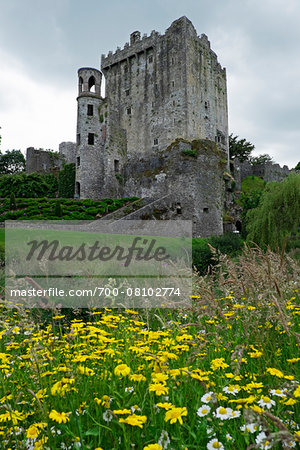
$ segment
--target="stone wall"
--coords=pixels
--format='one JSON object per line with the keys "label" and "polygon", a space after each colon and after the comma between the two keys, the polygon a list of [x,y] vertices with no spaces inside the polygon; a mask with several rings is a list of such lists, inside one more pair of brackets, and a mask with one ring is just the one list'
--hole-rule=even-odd
{"label": "stone wall", "polygon": [[146,212],[149,215],[154,214],[154,218],[179,220],[184,219],[193,221],[193,235],[203,237],[223,233],[223,220],[224,198],[225,189],[223,176],[227,163],[227,154],[214,143],[208,140],[199,140],[189,141],[182,139],[178,139],[163,151],[150,153],[140,158],[132,157],[122,171],[120,181],[120,189],[123,196],[133,196],[157,199],[168,197],[167,208],[165,199],[162,207],[156,205],[153,213]]}
{"label": "stone wall", "polygon": [[248,161],[244,161],[242,162],[236,159],[231,164],[231,170],[235,180],[236,184],[236,190],[241,191],[241,184],[242,180],[248,176],[257,176],[261,178],[266,182],[270,182],[275,181],[279,182],[288,176],[291,171],[285,164],[282,168],[279,164],[268,162],[263,164],[253,165]]}
{"label": "stone wall", "polygon": [[290,172],[289,168],[285,165],[282,168],[279,164],[275,164],[271,162],[267,162],[267,163],[253,166],[253,174],[260,177],[264,179],[264,181],[269,182],[275,181],[279,182],[281,181],[288,176]]}
{"label": "stone wall", "polygon": [[72,142],[63,142],[59,144],[59,151],[60,159],[66,163],[76,163],[76,143]]}
{"label": "stone wall", "polygon": [[26,173],[29,174],[34,172],[41,173],[50,173],[58,170],[61,166],[61,162],[58,154],[51,150],[46,150],[36,149],[32,147],[28,147],[26,151]]}

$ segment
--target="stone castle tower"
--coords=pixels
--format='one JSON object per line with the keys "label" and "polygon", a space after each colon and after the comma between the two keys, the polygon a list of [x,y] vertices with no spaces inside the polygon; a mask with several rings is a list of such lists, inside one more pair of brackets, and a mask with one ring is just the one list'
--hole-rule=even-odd
{"label": "stone castle tower", "polygon": [[[177,197],[172,199],[173,211],[180,211],[181,217],[192,219],[199,235],[208,234],[200,230],[210,228],[210,235],[223,233],[222,222],[224,183],[223,172],[228,160],[228,125],[226,71],[219,64],[206,35],[198,36],[192,24],[185,16],[172,23],[163,35],[153,30],[150,36],[145,35],[141,38],[140,32],[136,31],[130,35],[130,41],[122,48],[101,57],[101,71],[91,68],[79,68],[78,107],[76,161],[76,194],[82,198],[122,197],[134,195],[145,198],[156,199],[176,192]],[[105,99],[100,94],[102,73],[106,82]]]}

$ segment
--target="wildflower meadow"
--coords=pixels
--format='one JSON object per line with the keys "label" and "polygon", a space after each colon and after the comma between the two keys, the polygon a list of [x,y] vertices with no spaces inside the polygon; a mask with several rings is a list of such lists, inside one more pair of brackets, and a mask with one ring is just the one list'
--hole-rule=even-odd
{"label": "wildflower meadow", "polygon": [[4,449],[141,449],[145,450],[178,449],[279,449],[296,448],[300,441],[299,412],[300,389],[299,380],[299,266],[285,255],[248,248],[236,262],[225,257],[219,261],[223,269],[204,277],[195,274],[192,306],[187,310],[171,309],[136,310],[126,309],[78,310],[27,310],[18,307],[11,309],[3,302],[0,311],[0,446]]}

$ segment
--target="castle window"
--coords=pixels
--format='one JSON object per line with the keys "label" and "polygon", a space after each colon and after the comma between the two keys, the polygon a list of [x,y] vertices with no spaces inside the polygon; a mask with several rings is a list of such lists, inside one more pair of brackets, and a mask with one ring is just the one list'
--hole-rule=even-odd
{"label": "castle window", "polygon": [[207,101],[206,100],[204,105],[206,110],[207,108],[208,110],[209,104],[209,102]]}
{"label": "castle window", "polygon": [[80,134],[77,134],[77,145],[80,145],[81,139],[81,138]]}
{"label": "castle window", "polygon": [[78,198],[80,198],[80,183],[78,182],[76,182],[75,191],[75,196]]}
{"label": "castle window", "polygon": [[90,145],[94,145],[94,133],[88,133],[88,144]]}
{"label": "castle window", "polygon": [[91,76],[88,81],[88,86],[89,92],[91,92],[95,93],[95,80],[94,76]]}
{"label": "castle window", "polygon": [[177,215],[178,214],[182,214],[182,210],[180,202],[178,202],[176,206]]}
{"label": "castle window", "polygon": [[173,99],[173,105],[174,107],[176,103]]}
{"label": "castle window", "polygon": [[173,57],[172,56],[171,63],[173,66],[175,62],[175,61]]}
{"label": "castle window", "polygon": [[171,83],[172,87],[175,87],[175,81],[172,81]]}
{"label": "castle window", "polygon": [[208,213],[209,211],[210,210],[206,207],[204,208],[203,209],[203,213]]}
{"label": "castle window", "polygon": [[127,115],[131,115],[131,111],[132,113],[131,108],[132,107],[128,107],[127,109],[126,107],[126,111]]}
{"label": "castle window", "polygon": [[89,104],[87,106],[87,115],[89,116],[93,116],[93,105]]}
{"label": "castle window", "polygon": [[77,167],[80,167],[80,157],[77,157],[76,159],[77,163]]}
{"label": "castle window", "polygon": [[153,57],[154,56],[150,55],[148,61],[150,63],[154,62],[153,61]]}
{"label": "castle window", "polygon": [[119,160],[116,160],[115,158],[114,163],[114,169],[115,173],[119,173],[120,169],[120,167]]}
{"label": "castle window", "polygon": [[128,96],[130,95],[130,91],[128,88],[125,92],[127,97]]}
{"label": "castle window", "polygon": [[154,144],[155,146],[158,145],[158,138],[155,138],[154,140]]}

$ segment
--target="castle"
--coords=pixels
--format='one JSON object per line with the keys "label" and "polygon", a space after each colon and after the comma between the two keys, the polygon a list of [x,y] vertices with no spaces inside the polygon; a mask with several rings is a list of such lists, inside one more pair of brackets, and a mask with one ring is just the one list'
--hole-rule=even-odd
{"label": "castle", "polygon": [[[101,70],[85,67],[78,70],[77,143],[64,142],[59,145],[59,156],[32,148],[27,149],[27,172],[45,172],[62,169],[63,161],[75,163],[76,168],[75,197],[98,199],[109,197],[115,198],[136,196],[141,199],[133,210],[112,214],[112,219],[154,219],[191,220],[193,224],[193,235],[203,237],[220,234],[240,228],[240,212],[232,194],[233,190],[240,191],[242,179],[246,176],[257,175],[268,181],[279,181],[288,175],[290,169],[271,163],[255,166],[235,160],[229,163],[226,70],[221,67],[206,35],[198,36],[192,23],[184,16],[172,23],[163,35],[155,31],[141,38],[140,31],[133,32],[123,48],[102,56]],[[105,76],[105,97],[101,97],[101,83]]]}
{"label": "castle", "polygon": [[[223,172],[228,162],[228,126],[226,72],[218,62],[216,54],[212,51],[206,35],[198,36],[192,24],[185,16],[172,23],[163,35],[153,30],[150,36],[145,35],[141,38],[140,32],[136,31],[130,35],[130,43],[126,43],[123,49],[118,48],[115,53],[109,52],[108,56],[102,55],[100,71],[94,68],[81,68],[78,72],[78,100],[76,159],[76,194],[82,198],[121,197],[135,195],[155,203],[155,209],[160,210],[160,199],[168,197],[163,206],[163,218],[181,218],[193,220],[196,235],[219,234],[223,232],[222,218],[224,185]],[[101,97],[101,76],[105,76],[106,98]]]}

